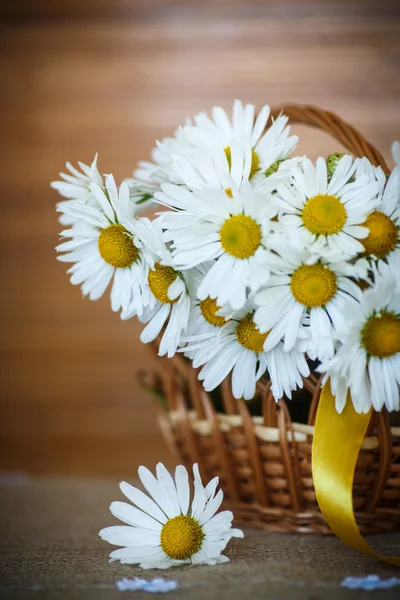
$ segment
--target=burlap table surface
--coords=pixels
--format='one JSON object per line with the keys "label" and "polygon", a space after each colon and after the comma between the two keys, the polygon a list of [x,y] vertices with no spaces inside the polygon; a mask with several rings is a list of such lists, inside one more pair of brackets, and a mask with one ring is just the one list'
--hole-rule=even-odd
{"label": "burlap table surface", "polygon": [[[99,528],[118,523],[107,510],[111,500],[122,499],[117,481],[44,479],[17,485],[2,485],[0,489],[1,541],[0,598],[73,600],[77,598],[109,600],[133,597],[138,600],[151,597],[145,592],[119,592],[115,584],[120,578],[138,576],[150,578],[161,574],[154,571],[143,571],[139,568],[115,563],[108,564],[108,554],[112,548],[97,536]],[[368,598],[400,598],[400,587],[382,591],[362,592],[340,588],[340,581],[347,576],[362,576],[375,573],[385,578],[400,574],[398,569],[386,566],[354,552],[333,537],[296,535],[269,533],[247,529],[243,540],[231,543],[227,550],[232,562],[217,567],[197,566],[180,567],[161,572],[162,576],[178,580],[180,588],[169,594],[168,598],[189,598],[193,600],[209,598],[227,599],[275,599],[318,600]],[[372,544],[383,553],[400,554],[400,534],[386,534],[369,537]]]}

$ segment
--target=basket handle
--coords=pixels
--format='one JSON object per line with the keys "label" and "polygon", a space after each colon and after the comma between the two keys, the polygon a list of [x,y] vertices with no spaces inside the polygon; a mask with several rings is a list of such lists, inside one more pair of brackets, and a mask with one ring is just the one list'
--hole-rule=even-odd
{"label": "basket handle", "polygon": [[329,133],[338,141],[350,152],[355,156],[360,157],[366,156],[374,166],[381,166],[385,173],[391,173],[382,155],[373,145],[366,141],[362,134],[349,124],[330,111],[323,110],[317,107],[305,105],[283,105],[278,107],[271,109],[271,117],[276,119],[282,111],[288,117],[290,122],[308,125],[320,129]]}

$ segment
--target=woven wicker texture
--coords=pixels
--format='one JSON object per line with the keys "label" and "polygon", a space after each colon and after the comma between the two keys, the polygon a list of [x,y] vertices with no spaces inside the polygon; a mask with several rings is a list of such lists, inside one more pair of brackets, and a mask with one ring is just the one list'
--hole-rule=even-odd
{"label": "woven wicker texture", "polygon": [[[308,391],[310,400],[307,424],[292,422],[288,407],[284,401],[275,402],[267,382],[260,380],[257,391],[261,407],[261,416],[251,416],[248,405],[242,400],[236,401],[232,396],[229,378],[221,386],[222,412],[217,413],[213,403],[198,381],[196,370],[177,354],[172,360],[159,359],[164,371],[161,377],[155,375],[147,385],[157,389],[167,398],[168,410],[159,409],[160,428],[179,461],[189,467],[198,461],[203,477],[209,479],[218,475],[225,494],[225,507],[233,510],[236,522],[272,531],[310,533],[331,533],[318,508],[312,480],[311,455],[314,422],[320,393],[320,380],[314,374],[304,380],[304,388]],[[354,480],[353,495],[357,521],[363,533],[400,529],[400,427],[390,427],[389,414],[384,411],[374,414],[360,453]],[[289,118],[291,123],[301,123],[313,126],[328,132],[355,156],[365,156],[388,172],[388,168],[381,155],[359,132],[332,113],[314,107],[290,105],[272,109],[272,116],[276,117],[282,110]]]}

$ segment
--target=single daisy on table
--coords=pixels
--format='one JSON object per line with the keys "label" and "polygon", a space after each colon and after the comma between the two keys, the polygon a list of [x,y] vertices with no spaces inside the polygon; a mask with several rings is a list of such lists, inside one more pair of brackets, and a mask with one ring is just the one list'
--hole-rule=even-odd
{"label": "single daisy on table", "polygon": [[285,351],[294,348],[303,330],[304,319],[308,316],[309,322],[308,330],[312,348],[314,348],[313,358],[323,359],[334,354],[334,328],[344,317],[338,303],[344,297],[356,303],[360,293],[359,287],[350,277],[365,278],[367,269],[366,261],[359,261],[353,265],[344,262],[338,263],[329,263],[306,250],[297,249],[281,239],[275,241],[274,247],[276,251],[275,264],[267,286],[260,290],[255,296],[256,310],[254,320],[261,332],[269,332],[264,348],[267,352],[283,339]]}
{"label": "single daisy on table", "polygon": [[[367,159],[362,159],[361,164],[363,172],[367,173],[370,178],[374,176],[379,183],[380,189],[376,206],[374,211],[369,214],[363,225],[367,229],[368,235],[362,242],[364,249],[364,255],[368,257],[373,261],[383,262],[388,264],[390,268],[400,270],[400,167],[396,166],[387,180],[385,175],[382,169],[373,167]],[[393,147],[393,158],[396,159],[396,145],[394,142]]]}
{"label": "single daisy on table", "polygon": [[[281,161],[287,158],[294,149],[298,141],[297,135],[289,137],[290,129],[287,125],[288,118],[281,114],[267,129],[267,124],[270,114],[270,109],[268,105],[263,106],[256,119],[255,116],[255,108],[252,104],[243,105],[241,101],[235,100],[233,107],[232,121],[222,108],[213,106],[211,119],[206,113],[201,113],[194,117],[195,126],[183,126],[183,133],[191,145],[210,153],[214,148],[224,151],[229,168],[233,171],[236,164],[232,152],[234,146],[239,152],[236,157],[241,163],[243,179],[249,179],[254,183],[258,183],[277,170]],[[240,151],[243,155],[240,160]]]}
{"label": "single daisy on table", "polygon": [[205,262],[216,260],[205,276],[198,290],[198,299],[203,300],[209,297],[217,300],[218,305],[230,304],[233,310],[244,306],[246,299],[246,288],[257,289],[268,280],[270,252],[268,248],[268,237],[273,227],[272,218],[275,214],[271,204],[268,190],[264,186],[262,193],[248,186],[239,190],[232,188],[228,192],[218,189],[199,191],[190,191],[182,187],[169,184],[162,184],[162,192],[155,193],[156,201],[176,211],[160,213],[165,242],[172,242],[172,254],[177,267],[182,270],[188,270]]}
{"label": "single daisy on table", "polygon": [[193,341],[189,342],[184,351],[193,359],[193,367],[204,365],[198,376],[207,391],[212,391],[232,372],[232,391],[235,398],[249,400],[254,397],[256,390],[256,383],[267,370],[271,380],[271,390],[276,400],[284,396],[291,398],[291,391],[303,385],[303,377],[307,377],[310,372],[303,352],[293,348],[288,352],[284,350],[283,343],[276,344],[272,350],[265,352],[264,346],[269,333],[261,333],[254,322],[254,306],[251,296],[243,309],[231,315],[229,321],[221,325],[219,330],[209,338],[193,337]]}
{"label": "single daisy on table", "polygon": [[369,214],[375,209],[379,185],[374,176],[369,177],[365,174],[358,176],[353,182],[352,178],[356,170],[358,162],[348,155],[344,155],[337,163],[330,178],[326,162],[323,158],[318,158],[315,165],[307,158],[302,159],[301,165],[294,165],[291,171],[291,177],[282,180],[278,183],[277,192],[274,196],[278,209],[279,221],[289,228],[289,235],[300,244],[313,252],[336,261],[351,258],[363,251],[363,241],[368,235],[368,230],[364,224]]}
{"label": "single daisy on table", "polygon": [[376,411],[381,411],[385,405],[389,411],[399,410],[400,380],[400,290],[398,281],[385,264],[381,266],[381,270],[375,272],[375,283],[363,292],[360,302],[355,304],[344,300],[341,305],[341,311],[345,317],[337,330],[337,338],[341,345],[332,359],[325,361],[317,369],[325,374],[324,383],[329,379],[332,392],[335,396],[337,412],[342,412],[350,393],[355,410],[359,413],[367,413],[372,406]]}
{"label": "single daisy on table", "polygon": [[128,525],[126,526],[112,526],[101,530],[99,534],[102,539],[123,548],[115,550],[110,554],[110,561],[120,560],[122,564],[137,564],[144,569],[163,569],[184,564],[201,564],[214,565],[229,562],[229,558],[221,554],[232,537],[243,538],[243,531],[231,527],[233,513],[227,510],[217,514],[223,499],[222,489],[217,492],[218,480],[217,476],[204,488],[199,472],[197,463],[193,466],[194,484],[194,495],[190,506],[190,486],[187,470],[181,465],[175,468],[175,481],[163,464],[158,462],[155,477],[149,470],[142,466],[138,470],[139,477],[149,495],[123,481],[120,485],[121,492],[136,506],[122,502],[114,502],[109,506],[113,515]]}
{"label": "single daisy on table", "polygon": [[[51,187],[59,192],[59,194],[70,201],[76,201],[77,204],[82,203],[89,203],[96,204],[96,200],[90,186],[94,183],[101,187],[104,187],[103,176],[98,172],[97,163],[98,155],[96,154],[92,163],[90,166],[78,161],[81,172],[68,162],[65,164],[70,173],[60,173],[61,180],[51,182]],[[74,224],[76,221],[73,216],[62,213],[60,219],[61,224],[66,225]],[[61,201],[57,206],[61,209],[65,201]]]}
{"label": "single daisy on table", "polygon": [[61,236],[69,239],[55,248],[60,253],[58,257],[59,261],[75,263],[68,271],[71,275],[71,283],[80,285],[84,296],[89,295],[90,300],[97,300],[102,296],[112,280],[111,305],[114,312],[134,305],[136,314],[141,314],[144,307],[148,306],[151,300],[147,284],[148,267],[154,265],[154,255],[151,251],[151,246],[144,246],[138,233],[152,224],[146,220],[139,220],[134,217],[133,205],[129,199],[129,190],[127,185],[123,183],[118,191],[113,177],[109,175],[106,181],[106,188],[102,189],[98,184],[92,182],[91,189],[96,201],[96,205],[72,202],[65,202],[57,209],[77,221],[77,226],[63,231]]}

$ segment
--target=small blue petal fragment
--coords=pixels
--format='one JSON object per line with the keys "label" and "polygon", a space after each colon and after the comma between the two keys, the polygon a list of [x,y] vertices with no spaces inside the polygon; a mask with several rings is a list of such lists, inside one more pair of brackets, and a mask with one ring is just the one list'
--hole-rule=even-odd
{"label": "small blue petal fragment", "polygon": [[382,580],[378,575],[369,575],[365,577],[347,577],[343,579],[340,585],[347,588],[352,589],[360,589],[368,591],[378,589],[388,589],[400,585],[400,578],[394,577],[387,579]]}
{"label": "small blue petal fragment", "polygon": [[116,585],[119,591],[135,591],[139,590],[151,593],[167,593],[178,588],[178,582],[174,580],[166,580],[162,578],[155,578],[150,581],[137,577],[133,579],[125,578],[117,582]]}

